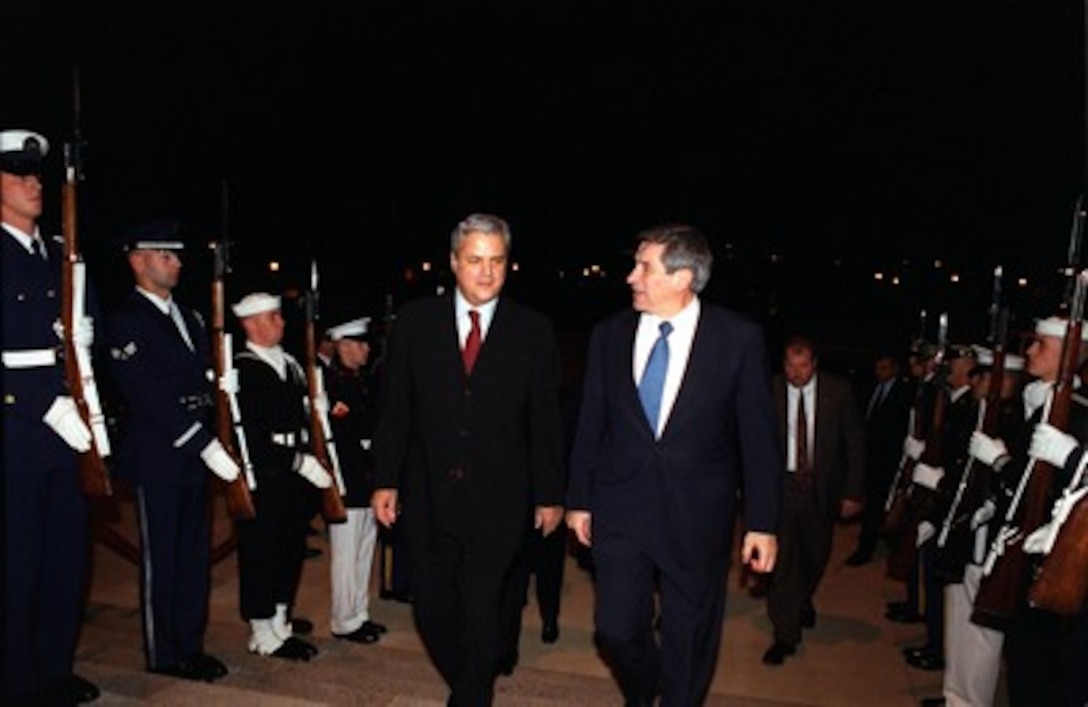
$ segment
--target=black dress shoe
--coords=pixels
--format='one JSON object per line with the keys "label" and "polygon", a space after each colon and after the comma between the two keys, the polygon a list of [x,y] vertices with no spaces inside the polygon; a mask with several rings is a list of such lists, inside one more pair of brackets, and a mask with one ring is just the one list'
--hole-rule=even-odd
{"label": "black dress shoe", "polygon": [[295,661],[309,661],[313,656],[317,654],[317,649],[308,643],[292,636],[285,640],[281,646],[269,655],[283,659]]}
{"label": "black dress shoe", "polygon": [[182,679],[201,682],[212,682],[213,679],[196,665],[188,661],[182,661],[176,664],[161,666],[157,666],[150,669],[150,672],[161,675]]}
{"label": "black dress shoe", "polygon": [[804,628],[814,628],[816,623],[816,613],[814,607],[811,603],[807,603],[802,607],[801,618],[801,626]]}
{"label": "black dress shoe", "polygon": [[377,642],[381,635],[372,631],[366,630],[365,624],[351,633],[332,633],[335,638],[363,644],[371,644]]}
{"label": "black dress shoe", "polygon": [[933,653],[924,653],[914,654],[906,656],[906,662],[913,667],[925,671],[934,671],[943,670],[945,666],[943,658]]}
{"label": "black dress shoe", "polygon": [[776,640],[767,650],[762,657],[762,662],[767,665],[781,665],[788,656],[793,655],[796,651],[795,645]]}
{"label": "black dress shoe", "polygon": [[390,600],[404,603],[411,604],[413,600],[410,592],[406,590],[394,589],[384,589],[379,591],[379,597],[384,600]]}
{"label": "black dress shoe", "polygon": [[305,618],[292,618],[291,622],[292,632],[293,634],[302,635],[309,635],[313,632],[314,626],[313,622]]}
{"label": "black dress shoe", "polygon": [[924,644],[919,646],[908,646],[903,648],[902,651],[904,658],[908,658],[911,656],[917,656],[925,654],[934,654],[935,652],[931,646],[927,644]]}
{"label": "black dress shoe", "polygon": [[845,561],[845,564],[849,566],[863,566],[872,560],[872,552],[863,552],[859,550],[850,555]]}
{"label": "black dress shoe", "polygon": [[541,639],[544,644],[553,644],[558,640],[559,634],[559,628],[556,621],[547,621],[543,623],[541,634]]}
{"label": "black dress shoe", "polygon": [[59,703],[68,704],[81,704],[96,700],[100,695],[100,690],[96,685],[78,675],[72,674],[56,680],[49,692],[56,695]]}
{"label": "black dress shoe", "polygon": [[906,624],[919,623],[923,621],[923,616],[916,611],[909,609],[893,609],[889,608],[885,613],[885,618],[893,622]]}
{"label": "black dress shoe", "polygon": [[891,612],[901,612],[914,611],[916,614],[916,609],[913,607],[906,601],[894,601],[886,603],[886,613]]}
{"label": "black dress shoe", "polygon": [[498,675],[511,676],[519,661],[519,655],[517,651],[513,651],[513,652],[501,657],[496,671]]}
{"label": "black dress shoe", "polygon": [[218,679],[227,675],[228,671],[225,665],[215,657],[202,652],[191,655],[186,662],[191,665],[196,669],[204,673],[209,681]]}
{"label": "black dress shoe", "polygon": [[922,707],[944,707],[946,701],[944,697],[933,697],[931,698],[923,698],[920,703]]}
{"label": "black dress shoe", "polygon": [[360,629],[376,635],[386,634],[388,630],[386,626],[382,624],[368,620],[361,625]]}
{"label": "black dress shoe", "polygon": [[323,551],[319,548],[307,546],[305,550],[305,559],[311,559],[316,558],[322,555]]}

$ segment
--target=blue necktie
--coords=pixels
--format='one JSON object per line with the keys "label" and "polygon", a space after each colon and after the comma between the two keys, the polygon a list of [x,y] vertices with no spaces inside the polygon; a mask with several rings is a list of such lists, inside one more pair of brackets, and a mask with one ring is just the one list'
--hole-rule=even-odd
{"label": "blue necktie", "polygon": [[668,321],[660,323],[661,334],[655,342],[651,351],[639,385],[639,395],[644,411],[652,429],[656,435],[665,377],[668,368],[669,352],[667,338],[674,328]]}

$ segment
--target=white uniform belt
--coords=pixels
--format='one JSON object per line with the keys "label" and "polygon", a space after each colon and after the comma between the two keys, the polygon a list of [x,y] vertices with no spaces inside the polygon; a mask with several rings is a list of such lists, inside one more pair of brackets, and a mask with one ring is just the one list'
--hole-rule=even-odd
{"label": "white uniform belt", "polygon": [[19,369],[52,366],[57,363],[56,349],[48,348],[46,349],[7,351],[2,352],[3,367],[11,369]]}
{"label": "white uniform belt", "polygon": [[295,433],[271,433],[271,441],[275,444],[293,449],[296,445],[296,437]]}

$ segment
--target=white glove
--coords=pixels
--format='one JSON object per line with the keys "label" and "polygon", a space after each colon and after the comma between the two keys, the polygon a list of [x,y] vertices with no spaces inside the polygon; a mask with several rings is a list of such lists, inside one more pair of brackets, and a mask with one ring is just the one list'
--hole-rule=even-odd
{"label": "white glove", "polygon": [[313,397],[313,403],[315,411],[320,415],[327,418],[330,407],[328,395],[323,392],[318,395]]}
{"label": "white glove", "polygon": [[43,421],[48,425],[74,450],[81,453],[89,450],[91,446],[92,435],[90,430],[82,419],[73,398],[69,396],[57,396],[52,404],[43,417]]}
{"label": "white glove", "polygon": [[971,456],[990,467],[995,467],[995,463],[1001,458],[1009,456],[1007,448],[1003,441],[976,430],[971,436],[968,451]]}
{"label": "white glove", "polygon": [[912,474],[912,481],[917,484],[931,490],[936,490],[939,483],[945,474],[943,467],[935,467],[918,462],[914,466]]}
{"label": "white glove", "polygon": [[218,386],[220,391],[232,395],[239,393],[239,379],[237,369],[232,368],[227,372],[218,378]]}
{"label": "white glove", "polygon": [[916,543],[916,547],[920,547],[926,542],[934,536],[936,532],[936,528],[934,524],[928,521],[923,521],[917,526]]}
{"label": "white glove", "polygon": [[210,470],[226,482],[232,482],[239,476],[240,468],[217,439],[213,439],[200,453],[201,458]]}
{"label": "white glove", "polygon": [[[87,317],[83,317],[73,321],[72,341],[73,345],[88,349],[92,346],[94,339],[94,331],[93,318]],[[59,319],[54,322],[53,328],[58,340],[65,341],[65,336],[63,323]]]}
{"label": "white glove", "polygon": [[301,454],[302,460],[297,472],[317,488],[324,489],[331,487],[332,483],[332,477],[328,472],[313,455],[307,454]]}
{"label": "white glove", "polygon": [[995,516],[997,508],[993,501],[988,499],[973,514],[970,525],[971,530],[975,530],[990,520]]}
{"label": "white glove", "polygon": [[910,435],[904,438],[903,450],[904,454],[914,461],[917,461],[925,451],[926,445],[925,441],[921,440]]}
{"label": "white glove", "polygon": [[1038,459],[1060,468],[1064,466],[1070,454],[1078,445],[1077,440],[1070,435],[1057,429],[1048,423],[1042,422],[1035,426],[1029,449],[1029,457]]}

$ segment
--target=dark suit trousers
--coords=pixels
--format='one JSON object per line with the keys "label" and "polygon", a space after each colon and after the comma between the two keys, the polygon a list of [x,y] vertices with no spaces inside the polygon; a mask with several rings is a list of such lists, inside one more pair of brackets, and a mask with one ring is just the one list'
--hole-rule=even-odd
{"label": "dark suit trousers", "polygon": [[[599,537],[593,546],[596,590],[595,611],[596,637],[628,704],[649,705],[660,689],[662,707],[678,707],[703,703],[713,675],[720,645],[725,603],[727,557],[706,566],[695,568],[677,568],[670,561],[658,562],[646,552],[621,538],[610,537],[603,543]],[[654,634],[655,592],[660,589],[661,645]]]}
{"label": "dark suit trousers", "polygon": [[801,623],[803,606],[811,600],[823,575],[830,556],[833,526],[823,499],[818,499],[813,489],[803,487],[796,479],[794,474],[786,474],[782,521],[778,538],[778,556],[768,592],[767,603],[768,614],[773,626],[775,640],[794,645],[801,641],[802,628]]}
{"label": "dark suit trousers", "polygon": [[210,586],[210,542],[209,499],[207,486],[203,483],[193,486],[164,488],[139,487],[137,497],[142,547],[141,592],[146,659],[149,668],[169,668],[203,649],[203,638],[207,623]]}
{"label": "dark suit trousers", "polygon": [[501,655],[512,658],[517,656],[521,630],[523,610],[526,604],[530,576],[534,578],[535,597],[542,622],[558,622],[567,543],[567,533],[564,525],[546,537],[542,536],[539,530],[533,529],[527,535],[525,545],[519,552],[510,569],[504,591],[503,607]]}
{"label": "dark suit trousers", "polygon": [[436,532],[431,540],[411,547],[412,567],[413,611],[420,635],[434,664],[451,689],[450,707],[474,707],[491,704],[500,647],[500,620],[504,583],[518,547],[516,543],[496,542],[484,532],[474,538],[457,537]]}
{"label": "dark suit trousers", "polygon": [[86,499],[78,487],[75,464],[51,468],[31,468],[15,457],[17,441],[8,439],[4,480],[5,502],[5,577],[4,611],[6,639],[5,652],[5,694],[27,692],[41,688],[46,681],[71,674],[82,616],[88,559]]}

